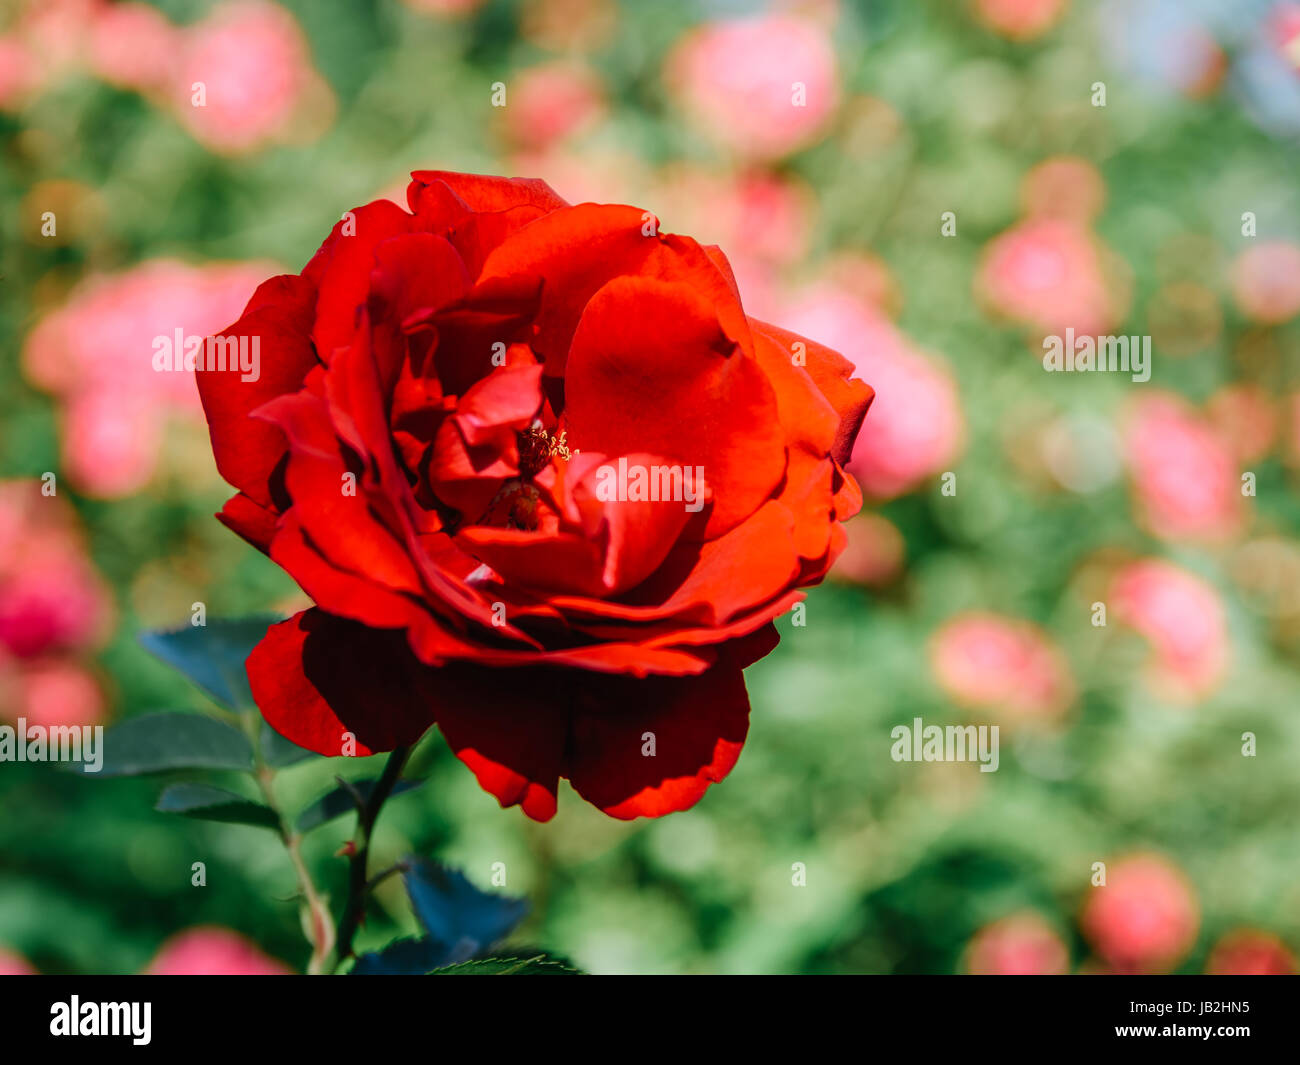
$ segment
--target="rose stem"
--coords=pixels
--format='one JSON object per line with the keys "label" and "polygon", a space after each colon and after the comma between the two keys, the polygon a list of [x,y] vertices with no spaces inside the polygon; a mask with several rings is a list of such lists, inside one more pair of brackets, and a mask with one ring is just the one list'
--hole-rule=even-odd
{"label": "rose stem", "polygon": [[303,930],[313,948],[307,971],[309,975],[321,974],[334,945],[335,929],[329,908],[316,889],[301,853],[301,837],[292,827],[280,808],[274,792],[274,770],[266,764],[261,751],[260,732],[261,716],[249,715],[248,730],[254,754],[254,777],[268,805],[276,815],[279,833],[288,853],[308,911],[308,927]]}
{"label": "rose stem", "polygon": [[401,775],[411,751],[411,746],[398,746],[391,753],[380,777],[359,811],[353,851],[350,857],[348,901],[339,924],[336,966],[353,954],[352,942],[363,915],[368,892],[367,871],[368,851],[373,830],[381,809]]}

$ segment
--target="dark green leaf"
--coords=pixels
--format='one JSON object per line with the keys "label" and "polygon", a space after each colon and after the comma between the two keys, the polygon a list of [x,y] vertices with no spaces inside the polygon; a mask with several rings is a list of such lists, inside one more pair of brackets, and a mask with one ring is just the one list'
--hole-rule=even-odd
{"label": "dark green leaf", "polygon": [[314,752],[298,746],[278,733],[264,721],[261,727],[260,739],[262,759],[273,768],[282,768],[299,762],[307,758],[317,756]]}
{"label": "dark green leaf", "polygon": [[275,814],[270,808],[227,790],[200,783],[177,783],[169,786],[163,790],[155,807],[159,811],[179,814],[192,818],[278,829],[280,825]]}
{"label": "dark green leaf", "polygon": [[472,957],[489,949],[521,921],[528,909],[527,900],[482,892],[460,873],[425,859],[409,858],[402,875],[417,918],[433,940],[446,944],[470,944],[472,949],[462,957]]}
{"label": "dark green leaf", "polygon": [[432,970],[429,975],[585,975],[580,971],[553,959],[543,953],[532,956],[500,956],[468,961]]}
{"label": "dark green leaf", "polygon": [[[103,738],[103,765],[95,775],[108,777],[143,774],[190,768],[228,770],[249,770],[252,766],[252,749],[243,734],[225,723],[199,714],[160,712],[131,718],[107,730]],[[87,772],[85,765],[77,765],[78,771]]]}
{"label": "dark green leaf", "polygon": [[184,626],[175,630],[147,632],[140,635],[140,643],[154,655],[180,671],[218,702],[231,709],[244,709],[253,706],[245,669],[246,657],[278,618],[259,616],[240,619],[210,619],[205,626]]}
{"label": "dark green leaf", "polygon": [[[297,819],[297,830],[303,834],[338,817],[356,810],[356,805],[352,792],[341,786],[324,795],[304,810]],[[376,781],[371,779],[353,781],[352,785],[364,800],[368,798]],[[389,796],[395,796],[420,786],[424,781],[400,780],[393,788]]]}
{"label": "dark green leaf", "polygon": [[456,953],[444,945],[429,939],[402,938],[391,942],[380,951],[367,953],[359,956],[349,975],[420,975],[468,957],[467,953]]}
{"label": "dark green leaf", "polygon": [[541,956],[548,962],[572,970],[576,973],[583,974],[582,970],[567,957],[545,949],[532,943],[515,944],[503,949],[501,953],[486,956],[499,959],[505,957],[531,960]]}
{"label": "dark green leaf", "polygon": [[404,860],[402,876],[417,917],[429,935],[416,939],[397,940],[380,951],[361,956],[351,972],[357,975],[411,975],[424,973],[465,962],[487,951],[519,922],[527,911],[526,900],[481,892],[460,873],[424,859],[411,857]]}

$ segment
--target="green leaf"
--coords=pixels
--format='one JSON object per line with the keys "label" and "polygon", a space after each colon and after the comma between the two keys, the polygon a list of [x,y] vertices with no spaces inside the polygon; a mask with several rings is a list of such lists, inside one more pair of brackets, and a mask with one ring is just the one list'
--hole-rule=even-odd
{"label": "green leaf", "polygon": [[89,775],[111,777],[145,774],[180,769],[250,770],[252,766],[252,749],[246,737],[236,729],[220,721],[198,714],[162,712],[137,716],[109,729],[102,738],[103,764],[97,773],[90,774],[81,763],[74,768]]}
{"label": "green leaf", "polygon": [[460,872],[424,858],[410,857],[403,862],[402,877],[416,917],[431,938],[443,944],[468,946],[469,950],[462,958],[485,954],[523,919],[529,907],[525,899],[481,891]]}
{"label": "green leaf", "polygon": [[245,668],[245,661],[252,649],[264,636],[269,626],[281,620],[267,615],[240,619],[212,619],[204,626],[184,626],[175,630],[164,630],[142,633],[139,642],[154,655],[181,672],[218,702],[230,709],[244,709],[253,705]]}
{"label": "green leaf", "polygon": [[317,756],[315,752],[298,746],[275,731],[270,725],[263,721],[260,736],[261,753],[266,764],[273,768],[282,768],[299,762],[307,758]]}
{"label": "green leaf", "polygon": [[474,960],[431,970],[429,975],[584,975],[581,971],[553,959],[543,953],[531,956],[497,956]]}
{"label": "green leaf", "polygon": [[464,959],[467,953],[455,951],[431,939],[406,937],[393,941],[379,951],[369,952],[358,957],[349,974],[366,976],[385,975],[421,975],[442,967],[458,959]]}
{"label": "green leaf", "polygon": [[501,948],[503,952],[508,950],[510,953],[485,954],[478,960],[486,960],[490,958],[517,958],[531,961],[539,957],[543,958],[546,962],[570,970],[579,975],[587,975],[567,957],[548,950],[533,943],[523,943]]}
{"label": "green leaf", "polygon": [[278,817],[270,808],[227,790],[200,783],[177,783],[164,788],[154,809],[162,812],[175,813],[191,818],[279,829]]}
{"label": "green leaf", "polygon": [[[356,811],[356,804],[353,795],[346,787],[340,786],[324,795],[302,811],[297,820],[296,829],[302,833],[310,831],[340,816]],[[375,784],[375,778],[352,781],[352,785],[364,800],[368,798]],[[398,795],[420,786],[424,781],[399,780],[393,788],[389,797]]]}
{"label": "green leaf", "polygon": [[[461,873],[426,859],[410,856],[402,860],[402,876],[416,916],[427,934],[419,939],[399,939],[377,952],[361,955],[351,972],[356,975],[413,975],[440,972],[485,954],[522,919],[528,908],[524,899],[482,892]],[[524,961],[544,960],[562,970],[566,967],[531,949]]]}

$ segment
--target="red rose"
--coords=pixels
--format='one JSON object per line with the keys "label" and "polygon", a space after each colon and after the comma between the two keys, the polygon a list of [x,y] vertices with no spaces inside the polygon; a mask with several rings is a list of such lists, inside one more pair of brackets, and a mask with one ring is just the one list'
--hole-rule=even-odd
{"label": "red rose", "polygon": [[269,723],[292,741],[324,754],[342,754],[350,733],[358,755],[412,743],[434,722],[487,791],[542,821],[554,815],[559,777],[613,817],[657,816],[690,806],[735,764],[747,730],[748,702],[741,670],[776,645],[772,620],[803,596],[795,589],[820,581],[845,541],[839,522],[859,509],[859,490],[842,469],[872,394],[836,352],[745,316],[727,261],[717,249],[658,231],[654,217],[630,206],[568,205],[541,181],[417,171],[407,192],[411,212],[381,200],[346,214],[301,274],[265,281],[224,338],[244,338],[261,362],[254,372],[218,368],[215,355],[234,348],[210,345],[198,380],[219,471],[238,491],[218,517],[288,571],[318,605],[272,627],[246,663],[254,697]]}

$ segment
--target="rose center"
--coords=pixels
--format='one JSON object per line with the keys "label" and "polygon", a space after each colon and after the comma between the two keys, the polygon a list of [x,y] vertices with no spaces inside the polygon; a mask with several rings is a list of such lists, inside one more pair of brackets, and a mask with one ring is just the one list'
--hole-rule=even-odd
{"label": "rose center", "polygon": [[568,446],[566,432],[550,433],[540,423],[536,422],[526,430],[517,434],[519,458],[519,477],[506,482],[497,493],[485,513],[476,524],[530,530],[536,530],[545,524],[550,509],[537,486],[531,483],[533,478],[545,468],[553,458],[570,459],[577,452]]}
{"label": "rose center", "polygon": [[573,454],[567,444],[567,433],[563,431],[553,436],[539,423],[534,423],[530,428],[518,434],[519,466],[521,479],[529,480],[548,465],[553,456],[568,460]]}

